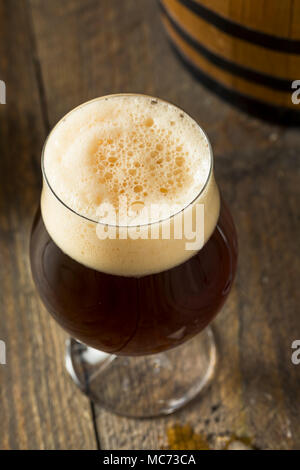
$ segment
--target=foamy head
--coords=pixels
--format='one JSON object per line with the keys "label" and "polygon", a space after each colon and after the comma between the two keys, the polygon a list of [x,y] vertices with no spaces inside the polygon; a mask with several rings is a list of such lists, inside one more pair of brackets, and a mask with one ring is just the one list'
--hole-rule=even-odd
{"label": "foamy head", "polygon": [[[82,264],[106,272],[123,275],[142,275],[167,269],[182,262],[194,253],[185,249],[186,240],[173,238],[166,240],[161,237],[161,230],[165,224],[175,226],[180,222],[178,216],[181,210],[193,212],[197,203],[204,204],[204,236],[201,244],[205,243],[215,227],[219,211],[219,194],[212,173],[211,150],[206,136],[196,123],[186,113],[167,102],[143,95],[113,95],[94,100],[78,107],[61,120],[51,133],[45,146],[43,163],[45,179],[41,203],[43,219],[51,237],[64,252]],[[101,240],[97,234],[97,226],[104,224],[117,225],[119,231],[123,230],[119,225],[120,208],[126,203],[127,226],[142,224],[144,232],[139,239],[124,239],[120,234],[114,239]],[[157,223],[159,228],[158,240],[145,236],[150,226]],[[112,210],[100,211],[106,203]]]}

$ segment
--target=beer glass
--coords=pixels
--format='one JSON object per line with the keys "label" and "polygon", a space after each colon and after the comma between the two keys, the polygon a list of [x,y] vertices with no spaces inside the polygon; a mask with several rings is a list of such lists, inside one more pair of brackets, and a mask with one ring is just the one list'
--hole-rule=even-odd
{"label": "beer glass", "polygon": [[[212,328],[208,326],[222,306],[231,288],[236,269],[237,253],[237,239],[233,220],[214,179],[212,150],[207,137],[201,128],[182,110],[159,99],[142,95],[122,94],[99,98],[84,104],[72,111],[57,124],[48,137],[42,153],[43,187],[40,206],[33,222],[30,246],[30,256],[33,279],[46,309],[71,337],[67,342],[66,367],[74,382],[96,403],[117,414],[133,417],[148,417],[172,413],[195,397],[210,382],[216,367],[217,353]],[[141,190],[135,169],[144,175],[144,200],[157,194],[153,188],[158,180],[162,200],[167,191],[183,201],[168,217],[156,216],[143,223],[137,218],[138,223],[120,223],[120,219],[109,219],[103,214],[96,220],[88,210],[100,195],[94,191],[100,186],[106,195],[131,195],[131,182],[134,196],[133,206],[141,205]],[[189,138],[200,145],[207,164],[202,182],[192,200],[186,204],[188,192],[198,177],[191,170],[189,179],[185,179],[184,166],[178,155]],[[190,250],[186,248],[191,239],[189,235],[177,232],[188,214],[192,218],[193,234],[202,233]],[[162,158],[166,159],[166,167],[172,171],[171,180],[161,163]],[[194,220],[198,207],[202,207],[200,222]],[[177,145],[179,137],[173,138],[173,127],[176,136],[183,135],[182,145]],[[156,143],[162,134],[168,137],[162,144]],[[139,125],[143,126],[143,140],[140,144]],[[116,167],[123,154],[125,159]],[[155,152],[149,148],[155,142]],[[104,163],[104,149],[108,148]],[[115,177],[117,184],[110,183]],[[124,186],[124,177],[129,184]]]}

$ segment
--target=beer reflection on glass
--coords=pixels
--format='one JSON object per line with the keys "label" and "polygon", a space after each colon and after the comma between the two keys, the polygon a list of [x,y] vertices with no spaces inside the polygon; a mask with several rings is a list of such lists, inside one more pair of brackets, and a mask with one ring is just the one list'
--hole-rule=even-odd
{"label": "beer reflection on glass", "polygon": [[162,100],[144,95],[121,94],[99,98],[79,106],[62,119],[51,132],[45,144],[42,157],[43,187],[40,206],[33,224],[30,248],[32,274],[41,298],[49,312],[72,337],[67,343],[66,366],[74,381],[96,402],[114,412],[127,416],[144,417],[171,413],[195,397],[212,378],[216,362],[216,349],[210,323],[222,306],[230,290],[236,269],[237,251],[237,238],[231,215],[220,195],[214,178],[212,150],[206,135],[196,122],[179,108]]}

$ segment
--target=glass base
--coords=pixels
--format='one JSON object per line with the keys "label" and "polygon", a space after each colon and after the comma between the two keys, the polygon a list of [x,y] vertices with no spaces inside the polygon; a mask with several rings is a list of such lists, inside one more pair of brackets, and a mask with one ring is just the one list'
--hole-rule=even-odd
{"label": "glass base", "polygon": [[111,355],[89,347],[72,338],[67,341],[66,367],[74,382],[96,403],[110,411],[123,416],[141,418],[170,414],[183,406],[195,397],[210,382],[215,369],[217,356],[215,342],[211,328],[207,326],[205,330],[192,339],[173,349],[161,353],[145,356],[130,357]]}

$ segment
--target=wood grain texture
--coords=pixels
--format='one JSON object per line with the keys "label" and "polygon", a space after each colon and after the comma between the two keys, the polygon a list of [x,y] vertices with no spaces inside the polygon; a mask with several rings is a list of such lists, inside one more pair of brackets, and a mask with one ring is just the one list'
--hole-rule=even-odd
{"label": "wood grain texture", "polygon": [[[178,25],[200,44],[204,45],[207,49],[215,54],[240,66],[275,77],[293,80],[300,75],[300,55],[287,53],[275,50],[270,50],[253,43],[231,36],[219,30],[213,25],[207,22],[176,0],[163,0],[163,4],[171,17]],[[218,78],[218,72],[213,73]]]}
{"label": "wood grain texture", "polygon": [[[281,37],[294,38],[300,38],[300,25],[298,13],[299,12],[300,0],[284,0],[277,0],[194,0],[198,3],[206,7],[225,18],[230,19],[242,25],[262,32]],[[290,15],[290,11],[293,11],[293,15]],[[268,16],[266,20],[266,12]]]}
{"label": "wood grain texture", "polygon": [[291,93],[273,90],[257,83],[248,81],[247,79],[241,78],[231,73],[221,69],[202,56],[191,46],[184,41],[181,37],[173,28],[167,18],[163,18],[163,21],[165,28],[174,44],[188,60],[191,63],[221,84],[232,90],[234,90],[245,95],[259,100],[272,105],[285,106],[292,109],[296,108],[296,106],[291,100]]}
{"label": "wood grain texture", "polygon": [[[279,49],[278,44],[272,49],[266,47],[263,41],[254,42],[249,38],[237,37],[229,32],[221,30],[217,25],[211,23],[196,13],[187,5],[177,0],[162,0],[161,4],[165,13],[164,20],[166,30],[175,46],[192,65],[226,88],[266,104],[288,108],[298,111],[297,105],[291,101],[291,84],[300,74],[300,57],[299,53]],[[249,19],[249,28],[251,28],[255,17],[257,20],[257,28],[253,28],[259,31],[260,19],[264,16],[265,24],[269,23],[271,30],[279,36],[285,37],[287,28],[292,28],[291,21],[295,17],[298,2],[282,2],[281,6],[275,1],[272,8],[270,2],[245,2],[241,9],[241,2],[226,2],[228,11],[228,18],[240,25],[236,17],[240,15],[244,20]],[[218,7],[223,11],[218,2],[213,2],[213,6]],[[232,13],[234,9],[228,6],[236,4],[237,9]],[[282,26],[278,27],[277,23],[280,16]]]}
{"label": "wood grain texture", "polygon": [[[149,0],[71,0],[30,0],[35,53],[28,38],[29,28],[24,2],[3,2],[17,13],[8,21],[6,12],[1,11],[3,26],[0,30],[0,76],[16,91],[10,94],[15,104],[1,107],[0,145],[2,154],[0,199],[1,249],[1,300],[0,335],[8,342],[8,365],[0,368],[2,408],[0,414],[2,423],[0,438],[1,448],[93,448],[96,442],[88,402],[69,381],[63,369],[64,335],[45,312],[33,288],[27,261],[28,232],[39,189],[38,157],[48,119],[51,126],[65,113],[78,104],[96,96],[117,92],[142,92],[159,96],[181,106],[207,130],[214,149],[216,174],[222,191],[232,210],[239,233],[240,255],[237,279],[228,301],[215,322],[219,351],[219,364],[215,380],[203,395],[172,417],[139,421],[118,417],[98,408],[96,419],[102,449],[159,449],[167,445],[166,429],[175,422],[190,423],[195,431],[205,433],[214,447],[222,447],[222,440],[233,434],[250,437],[257,447],[267,449],[300,449],[299,402],[300,368],[291,364],[291,342],[300,337],[299,294],[298,282],[300,270],[297,254],[299,250],[299,166],[300,138],[299,131],[271,126],[242,114],[206,90],[178,63],[169,46],[162,28],[157,3]],[[17,29],[21,30],[18,48],[10,46]],[[36,79],[34,60],[39,60],[40,84]],[[43,88],[43,108],[38,91]]]}
{"label": "wood grain texture", "polygon": [[1,399],[0,418],[1,424],[0,449],[33,449],[96,448],[96,443],[89,401],[79,393],[65,374],[63,359],[65,336],[46,312],[38,298],[31,277],[28,255],[30,229],[34,213],[38,204],[41,180],[39,162],[42,144],[47,132],[41,101],[37,59],[32,36],[30,14],[25,1],[10,1],[0,2],[0,73],[7,86],[7,104],[0,107],[0,301],[1,308],[0,323],[0,338],[6,342],[7,364],[0,366],[0,395]]}

